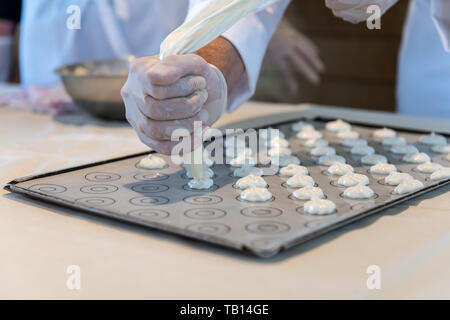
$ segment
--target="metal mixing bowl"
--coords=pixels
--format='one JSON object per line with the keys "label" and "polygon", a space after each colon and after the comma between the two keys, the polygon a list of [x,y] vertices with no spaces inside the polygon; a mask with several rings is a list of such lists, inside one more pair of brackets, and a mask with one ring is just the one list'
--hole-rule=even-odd
{"label": "metal mixing bowl", "polygon": [[63,66],[55,71],[60,74],[63,83],[67,92],[72,98],[76,104],[85,110],[94,115],[101,118],[111,120],[125,120],[125,107],[121,96],[120,91],[127,79],[128,74],[129,64],[131,57],[123,57],[125,58],[97,61],[89,61]]}

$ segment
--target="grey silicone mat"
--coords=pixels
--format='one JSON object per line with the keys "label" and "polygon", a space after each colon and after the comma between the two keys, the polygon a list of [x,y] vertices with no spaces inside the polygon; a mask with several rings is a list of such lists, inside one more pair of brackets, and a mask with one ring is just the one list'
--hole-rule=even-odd
{"label": "grey silicone mat", "polygon": [[[404,163],[400,157],[392,154],[380,143],[373,140],[371,134],[374,128],[353,123],[353,128],[375,148],[376,152],[387,156],[390,163],[395,164],[399,170],[410,174],[424,183],[424,188],[416,192],[401,196],[392,194],[394,187],[382,184],[383,176],[374,176],[368,173],[369,166],[360,165],[360,156],[352,156],[349,149],[339,144],[334,136],[323,130],[325,122],[319,119],[308,122],[324,133],[324,137],[338,153],[346,158],[348,163],[355,167],[355,172],[367,175],[370,180],[370,186],[377,194],[370,200],[348,200],[341,196],[344,189],[335,185],[337,178],[326,175],[327,167],[316,165],[317,159],[309,155],[309,149],[302,145],[291,129],[291,122],[272,126],[282,130],[290,142],[293,153],[299,157],[326,196],[337,204],[337,213],[326,216],[312,216],[303,213],[303,202],[292,198],[293,189],[286,188],[284,183],[287,179],[277,175],[264,177],[273,196],[272,201],[263,203],[248,203],[239,199],[240,191],[232,187],[238,178],[231,176],[231,167],[224,165],[214,165],[214,187],[207,191],[193,191],[186,187],[187,180],[181,167],[170,163],[169,157],[164,157],[170,166],[161,170],[140,170],[136,165],[145,154],[140,154],[32,177],[17,179],[6,186],[10,191],[25,194],[42,200],[108,217],[142,225],[231,248],[250,252],[258,256],[267,257],[319,235],[443,185],[450,183],[450,179],[439,181],[430,181],[429,174],[421,174],[414,169],[418,165]],[[418,143],[419,136],[425,133],[398,130],[398,134],[417,147],[419,151],[428,153],[433,161],[445,166],[450,166],[444,155],[431,152],[429,147]]]}

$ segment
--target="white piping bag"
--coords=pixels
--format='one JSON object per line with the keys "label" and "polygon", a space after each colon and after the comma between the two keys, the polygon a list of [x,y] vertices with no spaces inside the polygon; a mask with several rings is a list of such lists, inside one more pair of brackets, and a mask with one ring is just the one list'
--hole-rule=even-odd
{"label": "white piping bag", "polygon": [[[167,37],[161,44],[160,49],[160,60],[172,55],[193,53],[208,44],[226,31],[241,19],[251,13],[259,11],[280,0],[208,0],[200,4],[196,7],[194,12],[187,21],[171,33]],[[201,180],[203,177],[203,150],[202,146],[192,152],[183,156],[185,163],[195,180]],[[202,159],[201,164],[191,159]]]}

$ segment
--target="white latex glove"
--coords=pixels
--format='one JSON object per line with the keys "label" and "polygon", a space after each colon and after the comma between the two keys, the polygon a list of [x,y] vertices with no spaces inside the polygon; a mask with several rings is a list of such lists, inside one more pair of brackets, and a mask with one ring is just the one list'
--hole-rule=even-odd
{"label": "white latex glove", "polygon": [[346,21],[353,23],[357,23],[365,21],[369,18],[370,14],[367,13],[367,8],[371,5],[378,5],[381,10],[382,15],[393,6],[398,0],[325,0],[326,6],[332,10],[334,15],[341,18]]}
{"label": "white latex glove", "polygon": [[171,154],[172,149],[178,142],[169,140],[175,129],[184,128],[193,133],[194,121],[202,121],[203,127],[212,125],[225,111],[227,103],[227,85],[224,77],[218,68],[209,64],[201,57],[195,54],[169,56],[161,61],[158,56],[145,57],[134,60],[131,64],[128,79],[121,92],[126,108],[126,118],[136,131],[141,141],[148,146],[160,153]]}
{"label": "white latex glove", "polygon": [[0,39],[0,82],[6,82],[9,78],[10,73],[11,69],[12,43],[12,37],[10,36],[1,36]]}
{"label": "white latex glove", "polygon": [[282,20],[269,45],[267,54],[275,66],[281,73],[284,80],[291,92],[295,92],[298,88],[298,83],[295,76],[296,72],[300,74],[307,80],[314,84],[320,83],[320,74],[324,69],[324,65],[319,55],[319,51],[315,44],[308,38],[289,24],[286,20]]}

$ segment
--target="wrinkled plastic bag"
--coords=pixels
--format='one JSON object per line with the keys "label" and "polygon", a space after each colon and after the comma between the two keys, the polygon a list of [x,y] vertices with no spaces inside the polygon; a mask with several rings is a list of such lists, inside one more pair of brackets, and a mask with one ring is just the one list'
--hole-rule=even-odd
{"label": "wrinkled plastic bag", "polygon": [[162,43],[160,49],[160,58],[163,59],[168,56],[172,55],[193,53],[203,47],[226,31],[242,18],[251,13],[259,11],[278,1],[279,0],[209,0],[198,5],[185,23],[172,32]]}

